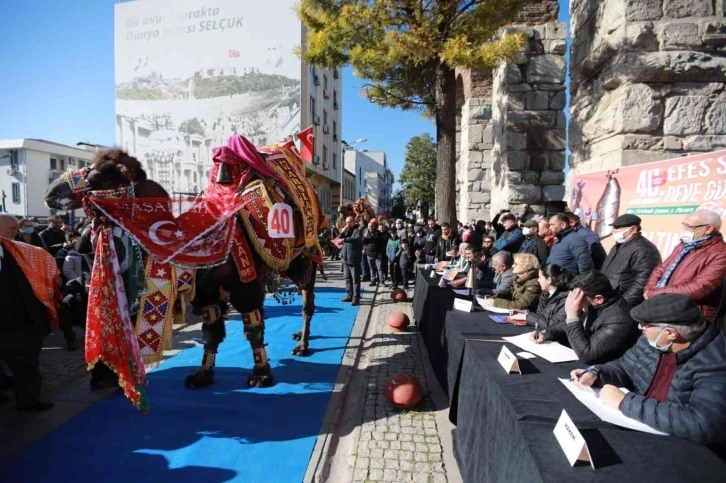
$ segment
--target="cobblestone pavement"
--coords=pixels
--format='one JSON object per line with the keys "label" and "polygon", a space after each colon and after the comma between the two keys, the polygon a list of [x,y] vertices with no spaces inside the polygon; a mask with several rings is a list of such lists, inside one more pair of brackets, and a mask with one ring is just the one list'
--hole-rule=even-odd
{"label": "cobblestone pavement", "polygon": [[[353,482],[373,481],[430,483],[443,483],[460,480],[456,469],[454,478],[447,478],[447,472],[452,471],[444,465],[442,439],[439,435],[434,403],[428,377],[432,377],[425,367],[429,364],[421,335],[412,327],[405,333],[391,333],[385,321],[389,314],[402,311],[412,319],[411,303],[394,303],[390,297],[390,289],[380,287],[370,320],[375,333],[367,339],[359,368],[367,372],[367,386],[363,418],[357,448]],[[409,373],[415,375],[421,384],[425,397],[415,410],[396,409],[385,399],[382,389],[384,382],[394,373]]]}

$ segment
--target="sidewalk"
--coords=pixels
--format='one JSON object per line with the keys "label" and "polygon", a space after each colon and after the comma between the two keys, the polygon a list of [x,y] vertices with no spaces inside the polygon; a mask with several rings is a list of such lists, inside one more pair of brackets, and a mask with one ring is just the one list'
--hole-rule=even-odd
{"label": "sidewalk", "polygon": [[[330,404],[305,481],[357,482],[378,481],[402,482],[457,483],[461,480],[453,455],[451,436],[452,425],[448,420],[447,398],[439,386],[431,369],[422,338],[413,325],[404,333],[391,333],[386,324],[387,315],[396,312],[404,312],[412,319],[411,303],[392,302],[389,288],[379,287],[376,293],[364,292],[362,303],[339,376],[341,394],[337,387]],[[416,376],[424,391],[425,398],[415,410],[400,410],[393,407],[383,396],[382,389],[384,383],[392,374],[401,372],[410,373]]]}

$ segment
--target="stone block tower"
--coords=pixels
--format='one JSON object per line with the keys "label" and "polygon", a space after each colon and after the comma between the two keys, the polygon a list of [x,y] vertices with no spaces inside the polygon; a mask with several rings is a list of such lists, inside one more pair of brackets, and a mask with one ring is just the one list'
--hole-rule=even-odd
{"label": "stone block tower", "polygon": [[515,214],[521,214],[527,204],[537,213],[543,214],[547,201],[560,201],[564,196],[565,132],[565,76],[566,26],[557,21],[558,0],[535,0],[526,2],[515,24],[507,28],[507,32],[520,31],[527,39],[526,48],[514,62],[505,64],[492,71],[457,70],[457,84],[460,113],[457,125],[459,130],[457,156],[458,219],[464,223],[473,219],[491,219],[499,209],[511,207]]}
{"label": "stone block tower", "polygon": [[570,0],[572,43],[570,60],[571,90],[569,143],[571,152],[570,165],[573,173],[610,169],[675,157],[686,154],[726,148],[726,0]]}

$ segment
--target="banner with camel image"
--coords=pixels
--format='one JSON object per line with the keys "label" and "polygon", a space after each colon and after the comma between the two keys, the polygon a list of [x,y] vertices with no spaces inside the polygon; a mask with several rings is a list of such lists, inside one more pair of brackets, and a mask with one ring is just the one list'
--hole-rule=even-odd
{"label": "banner with camel image", "polygon": [[600,236],[604,247],[608,252],[614,243],[611,224],[617,216],[628,213],[639,216],[642,220],[643,235],[657,246],[663,258],[667,257],[680,242],[679,233],[683,219],[689,214],[698,210],[713,210],[726,219],[726,150],[689,156],[612,170],[573,175],[571,196],[569,202],[570,210],[581,217],[583,225],[588,226]]}

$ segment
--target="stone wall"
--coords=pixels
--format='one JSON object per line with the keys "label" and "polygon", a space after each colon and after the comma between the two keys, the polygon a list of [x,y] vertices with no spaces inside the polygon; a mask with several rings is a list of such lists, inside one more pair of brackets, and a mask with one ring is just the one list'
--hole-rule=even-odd
{"label": "stone wall", "polygon": [[570,164],[573,173],[610,169],[675,157],[685,154],[726,148],[726,0],[571,0],[571,81]]}
{"label": "stone wall", "polygon": [[529,39],[526,51],[513,63],[502,64],[494,73],[493,94],[493,131],[492,166],[490,181],[492,192],[491,215],[504,208],[511,208],[512,212],[521,215],[528,204],[536,214],[545,214],[545,202],[561,200],[564,195],[564,170],[566,144],[564,107],[566,66],[564,56],[566,45],[566,25],[559,22],[549,22],[545,24],[533,27],[513,26],[507,29],[521,31]]}

